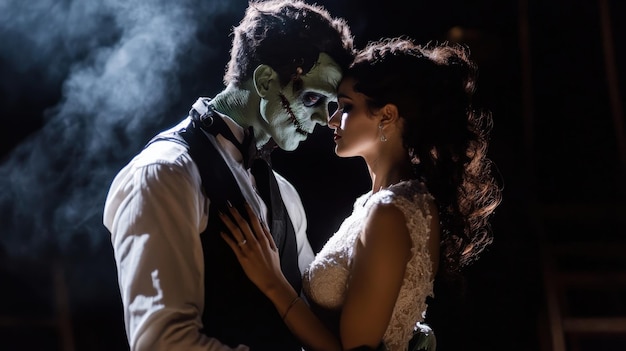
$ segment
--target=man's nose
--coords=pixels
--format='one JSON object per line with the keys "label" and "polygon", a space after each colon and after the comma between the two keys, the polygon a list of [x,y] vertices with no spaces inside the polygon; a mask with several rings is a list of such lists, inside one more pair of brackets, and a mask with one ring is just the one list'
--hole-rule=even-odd
{"label": "man's nose", "polygon": [[314,122],[323,126],[326,126],[328,122],[329,118],[327,112],[325,111],[320,111],[320,113],[314,113],[311,118]]}
{"label": "man's nose", "polygon": [[315,121],[318,123],[322,125],[328,125],[332,119],[333,117],[337,112],[339,108],[339,104],[335,101],[331,101],[327,104],[325,112],[324,113],[324,120],[323,122],[319,121]]}

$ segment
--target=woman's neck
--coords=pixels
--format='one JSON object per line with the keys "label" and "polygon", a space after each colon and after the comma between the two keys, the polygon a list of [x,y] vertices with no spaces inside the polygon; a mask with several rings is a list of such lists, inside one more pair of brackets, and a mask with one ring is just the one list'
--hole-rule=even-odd
{"label": "woman's neck", "polygon": [[397,163],[390,165],[392,166],[376,169],[370,168],[370,174],[372,182],[372,193],[375,193],[382,189],[388,188],[393,185],[413,178],[413,172],[410,166],[410,163],[402,162],[404,163]]}

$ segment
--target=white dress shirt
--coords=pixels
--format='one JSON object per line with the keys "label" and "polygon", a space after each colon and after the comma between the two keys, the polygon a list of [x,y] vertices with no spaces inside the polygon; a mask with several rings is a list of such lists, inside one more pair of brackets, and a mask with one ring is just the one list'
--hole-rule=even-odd
{"label": "white dress shirt", "polygon": [[[233,350],[218,340],[208,337],[200,332],[204,307],[204,288],[211,289],[212,282],[204,282],[204,262],[200,234],[206,229],[210,199],[201,193],[201,179],[198,169],[183,145],[170,141],[157,141],[145,148],[120,171],[112,182],[105,204],[103,222],[110,233],[117,269],[127,336],[131,350],[187,350]],[[295,231],[300,272],[304,271],[315,257],[306,235],[307,223],[301,200],[293,185],[280,175],[276,175],[281,194]],[[249,171],[244,168],[239,151],[225,138],[207,135],[225,160],[241,189],[243,196],[253,208],[267,219],[267,208],[253,187],[254,180]],[[243,130],[228,117],[222,116],[236,136],[243,136]],[[190,123],[188,118],[173,129],[177,129]],[[248,350],[246,346],[241,345],[234,350]]]}

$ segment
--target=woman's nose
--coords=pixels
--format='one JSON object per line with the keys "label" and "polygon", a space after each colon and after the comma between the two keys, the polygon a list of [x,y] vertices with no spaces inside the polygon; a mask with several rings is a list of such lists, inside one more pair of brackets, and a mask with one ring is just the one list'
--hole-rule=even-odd
{"label": "woman's nose", "polygon": [[332,129],[337,129],[335,128],[339,127],[339,122],[341,119],[341,110],[337,110],[328,120],[328,127]]}
{"label": "woman's nose", "polygon": [[331,128],[335,128],[339,126],[340,116],[342,115],[342,111],[339,109],[329,116],[328,125]]}

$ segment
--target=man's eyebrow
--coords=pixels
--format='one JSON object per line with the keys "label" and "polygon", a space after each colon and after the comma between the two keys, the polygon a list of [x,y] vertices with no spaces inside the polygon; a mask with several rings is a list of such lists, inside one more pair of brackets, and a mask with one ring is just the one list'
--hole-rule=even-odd
{"label": "man's eyebrow", "polygon": [[337,96],[337,98],[349,98],[347,95],[339,93]]}

